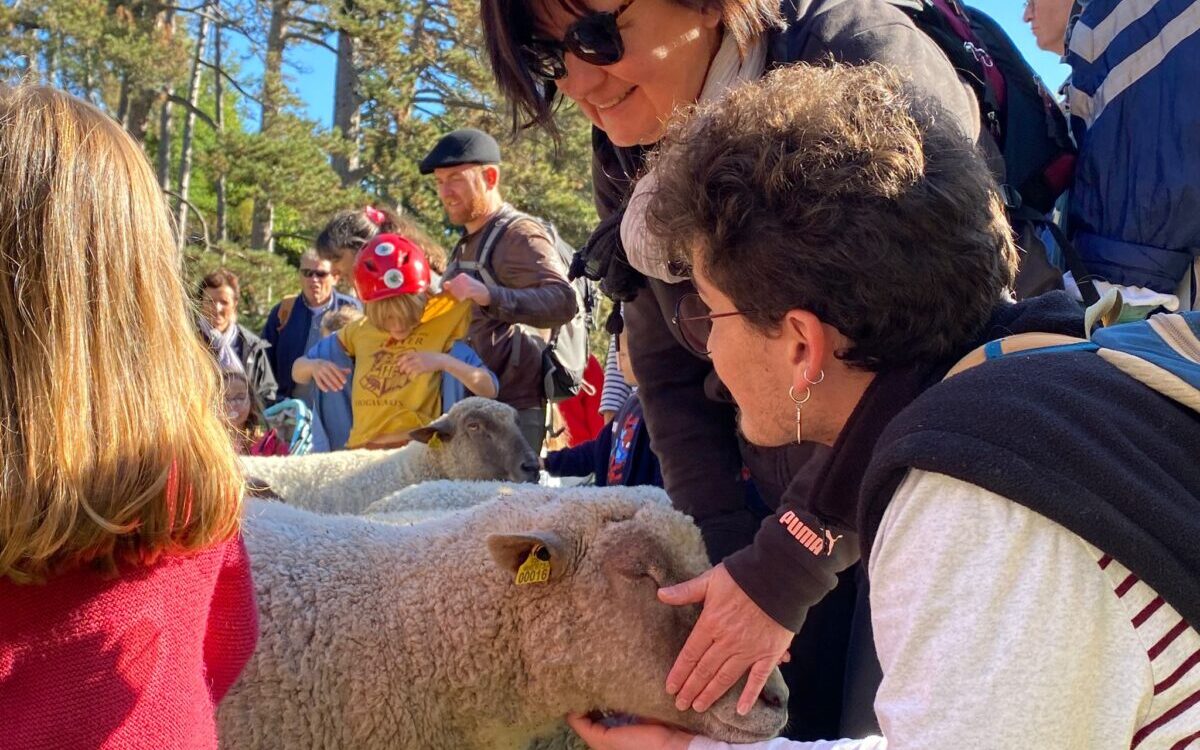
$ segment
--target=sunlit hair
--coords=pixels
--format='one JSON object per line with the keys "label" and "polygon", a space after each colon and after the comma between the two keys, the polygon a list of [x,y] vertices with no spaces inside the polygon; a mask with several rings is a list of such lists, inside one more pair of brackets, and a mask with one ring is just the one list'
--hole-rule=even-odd
{"label": "sunlit hair", "polygon": [[232,290],[235,301],[240,293],[240,285],[239,278],[231,271],[225,268],[219,268],[207,274],[202,278],[198,286],[197,296],[202,297],[205,289],[219,289],[227,286]]}
{"label": "sunlit hair", "polygon": [[445,272],[447,256],[445,249],[425,232],[415,221],[385,208],[371,208],[370,213],[383,218],[382,222],[373,221],[366,209],[353,209],[340,211],[331,218],[318,236],[315,245],[315,250],[321,258],[335,263],[345,251],[354,253],[381,232],[402,235],[418,246],[425,254],[431,269],[440,274]]}
{"label": "sunlit hair", "polygon": [[336,332],[343,328],[350,323],[363,317],[363,312],[357,308],[351,305],[344,305],[344,306],[328,312],[321,318],[321,331],[323,335],[328,335]]}
{"label": "sunlit hair", "polygon": [[24,583],[88,563],[111,572],[125,565],[148,564],[163,554],[197,550],[233,536],[238,528],[243,480],[219,412],[218,371],[196,336],[166,207],[156,179],[139,147],[114,121],[89,104],[47,87],[0,88],[0,285],[0,478],[0,576]]}
{"label": "sunlit hair", "polygon": [[404,294],[364,303],[365,316],[376,327],[382,330],[387,330],[390,323],[394,321],[404,328],[410,331],[418,325],[424,312],[426,304],[426,294]]}

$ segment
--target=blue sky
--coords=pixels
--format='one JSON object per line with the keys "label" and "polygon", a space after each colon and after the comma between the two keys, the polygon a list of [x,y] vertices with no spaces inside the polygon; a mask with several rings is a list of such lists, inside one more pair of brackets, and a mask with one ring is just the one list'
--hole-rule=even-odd
{"label": "blue sky", "polygon": [[[301,45],[292,49],[288,57],[291,68],[289,74],[293,88],[301,96],[308,117],[321,123],[327,127],[331,125],[335,60],[332,52],[314,45]],[[1057,89],[1067,75],[1068,68],[1060,63],[1057,56],[1037,49],[1028,26],[1022,22],[1023,3],[1018,0],[973,0],[970,4],[998,20],[1052,91]]]}

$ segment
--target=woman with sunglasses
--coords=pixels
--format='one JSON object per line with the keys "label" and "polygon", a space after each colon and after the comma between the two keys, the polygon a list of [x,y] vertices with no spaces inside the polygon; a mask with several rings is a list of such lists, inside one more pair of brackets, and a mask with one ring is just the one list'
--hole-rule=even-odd
{"label": "woman with sunglasses", "polygon": [[243,371],[262,404],[275,403],[278,387],[268,352],[272,345],[238,323],[238,312],[240,285],[238,276],[224,267],[204,275],[199,285],[200,308],[199,329],[222,369]]}
{"label": "woman with sunglasses", "polygon": [[[802,505],[823,451],[810,443],[777,450],[757,450],[739,441],[734,407],[706,357],[690,351],[672,320],[680,299],[696,289],[671,268],[644,229],[645,197],[652,192],[653,174],[646,175],[646,160],[678,107],[717,98],[736,83],[794,62],[877,61],[894,67],[910,80],[912,88],[941,107],[968,139],[982,138],[976,101],[939,49],[898,8],[879,0],[771,0],[482,0],[481,11],[489,55],[499,86],[514,107],[514,126],[538,125],[553,132],[555,105],[561,94],[576,103],[593,124],[593,187],[602,222],[585,249],[590,275],[604,276],[604,290],[624,304],[630,351],[641,386],[646,418],[672,502],[697,520],[715,563],[733,554],[745,580],[769,582],[779,574],[755,536],[762,515],[782,503]],[[793,649],[791,688],[792,732],[798,737],[828,736],[838,731],[847,622],[856,595],[849,586],[810,613]],[[746,627],[771,620],[756,603],[745,600],[730,621]],[[769,508],[748,508],[741,479],[746,466]],[[803,673],[829,674],[834,683],[805,680]],[[778,269],[745,268],[746,274],[771,275]],[[795,466],[811,467],[797,476]]]}

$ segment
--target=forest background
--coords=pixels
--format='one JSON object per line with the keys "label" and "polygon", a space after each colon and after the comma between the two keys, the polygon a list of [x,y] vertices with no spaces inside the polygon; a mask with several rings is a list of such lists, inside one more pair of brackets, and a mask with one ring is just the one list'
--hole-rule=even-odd
{"label": "forest background", "polygon": [[[331,214],[340,209],[375,204],[395,208],[411,217],[450,250],[460,232],[447,224],[431,178],[420,176],[416,165],[442,134],[459,127],[476,127],[498,136],[504,152],[504,198],[530,213],[550,219],[569,243],[579,246],[597,221],[590,194],[590,139],[587,122],[572,105],[560,108],[561,135],[558,144],[540,132],[525,131],[512,140],[510,116],[497,92],[484,55],[476,1],[466,0],[103,0],[5,0],[0,6],[0,80],[46,82],[94,103],[113,117],[145,148],[176,219],[189,283],[219,266],[229,267],[242,279],[241,322],[257,331],[271,306],[285,294],[298,292],[297,262]],[[318,65],[331,65],[334,82],[326,116],[313,112],[321,103],[301,100],[303,78],[313,73],[314,48],[329,52]]]}

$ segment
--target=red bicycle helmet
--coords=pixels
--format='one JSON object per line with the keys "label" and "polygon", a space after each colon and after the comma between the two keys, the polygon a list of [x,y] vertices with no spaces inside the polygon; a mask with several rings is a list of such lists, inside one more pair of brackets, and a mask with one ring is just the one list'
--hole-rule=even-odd
{"label": "red bicycle helmet", "polygon": [[424,292],[429,288],[431,279],[427,260],[422,250],[409,240],[397,234],[379,234],[358,252],[355,262],[354,281],[359,298],[366,303],[406,294],[415,294]]}

